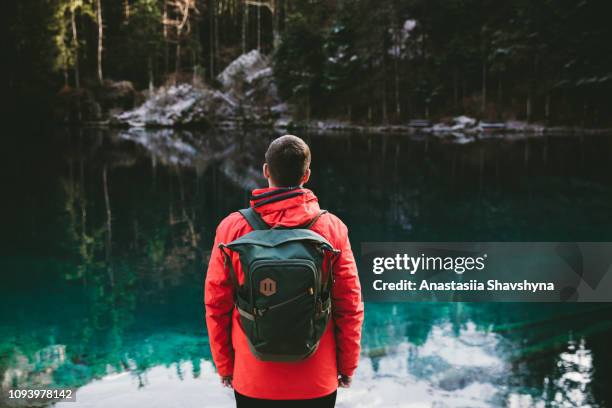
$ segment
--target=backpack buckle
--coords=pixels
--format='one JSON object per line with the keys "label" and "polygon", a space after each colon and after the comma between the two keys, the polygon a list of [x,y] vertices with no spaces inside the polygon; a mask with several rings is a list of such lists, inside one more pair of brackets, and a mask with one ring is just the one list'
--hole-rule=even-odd
{"label": "backpack buckle", "polygon": [[322,315],[326,313],[330,310],[331,304],[332,303],[328,300],[324,301],[320,298],[318,298],[316,304],[316,313],[318,316]]}

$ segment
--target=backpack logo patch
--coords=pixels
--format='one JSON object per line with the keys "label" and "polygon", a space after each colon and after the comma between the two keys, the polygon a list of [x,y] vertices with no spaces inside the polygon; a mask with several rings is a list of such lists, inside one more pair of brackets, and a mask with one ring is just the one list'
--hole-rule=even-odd
{"label": "backpack logo patch", "polygon": [[277,291],[277,282],[270,278],[266,278],[261,281],[260,280],[259,290],[262,295],[266,296],[270,296],[276,293]]}

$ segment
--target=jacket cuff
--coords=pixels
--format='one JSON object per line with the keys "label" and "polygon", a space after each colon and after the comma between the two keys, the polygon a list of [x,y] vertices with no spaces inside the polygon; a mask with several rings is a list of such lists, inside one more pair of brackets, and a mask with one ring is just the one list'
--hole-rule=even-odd
{"label": "jacket cuff", "polygon": [[338,371],[339,375],[343,375],[349,377],[351,377],[355,374],[353,373],[357,370],[354,368],[352,369],[339,369]]}
{"label": "jacket cuff", "polygon": [[222,366],[218,365],[217,366],[217,372],[219,376],[223,377],[232,376],[233,374],[233,362],[229,364],[223,364]]}
{"label": "jacket cuff", "polygon": [[218,374],[220,377],[224,377],[233,376],[233,371],[229,370],[218,370]]}

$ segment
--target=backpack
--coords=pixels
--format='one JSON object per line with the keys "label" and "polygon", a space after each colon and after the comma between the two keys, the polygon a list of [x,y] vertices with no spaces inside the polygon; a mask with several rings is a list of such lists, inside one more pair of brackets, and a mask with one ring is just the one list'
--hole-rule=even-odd
{"label": "backpack", "polygon": [[[339,253],[325,238],[310,229],[325,211],[321,212],[307,224],[293,228],[281,227],[270,228],[252,207],[239,211],[254,230],[227,244],[218,245],[224,255],[225,265],[229,264],[231,279],[235,289],[235,306],[239,312],[241,325],[253,355],[260,360],[283,362],[298,361],[306,358],[315,352],[331,316],[331,293],[333,264]],[[244,272],[244,283],[240,287],[227,249],[237,252]],[[323,262],[327,259],[327,279],[323,279]]]}

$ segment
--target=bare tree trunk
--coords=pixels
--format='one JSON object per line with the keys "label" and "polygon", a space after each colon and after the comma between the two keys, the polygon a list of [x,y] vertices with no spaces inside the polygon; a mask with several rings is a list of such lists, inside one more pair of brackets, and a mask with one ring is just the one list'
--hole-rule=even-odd
{"label": "bare tree trunk", "polygon": [[483,58],[482,69],[482,98],[481,113],[485,113],[487,101],[487,71],[486,62]]}
{"label": "bare tree trunk", "polygon": [[457,69],[455,66],[453,69],[453,102],[455,109],[457,108],[458,104],[458,76]]}
{"label": "bare tree trunk", "polygon": [[467,86],[467,82],[465,78],[466,77],[463,77],[462,82],[462,110],[465,111],[466,105]]}
{"label": "bare tree trunk", "polygon": [[214,35],[215,31],[214,29],[215,17],[214,18],[215,10],[215,0],[209,0],[209,49],[210,47],[209,54],[209,68],[210,76],[211,80],[214,79],[214,73],[215,53],[215,49],[214,45],[215,45]]}
{"label": "bare tree trunk", "polygon": [[412,118],[413,116],[412,99],[409,94],[405,99],[405,110],[404,110],[408,118]]}
{"label": "bare tree trunk", "polygon": [[395,87],[394,91],[395,101],[395,108],[396,120],[400,120],[401,112],[400,100],[399,87],[399,77],[397,57],[395,58],[394,59],[394,83]]}
{"label": "bare tree trunk", "polygon": [[130,12],[130,7],[129,0],[124,0],[123,2],[124,12],[124,16],[125,20],[124,23],[129,23],[130,16],[131,10]]}
{"label": "bare tree trunk", "polygon": [[[291,5],[286,3],[282,0],[278,0],[280,1],[279,7],[280,6],[278,11],[282,22],[282,27],[283,33],[286,29],[286,26],[287,12]],[[281,11],[283,15],[280,15]]]}
{"label": "bare tree trunk", "polygon": [[280,0],[274,0],[273,3],[273,17],[272,15],[273,21],[273,48],[276,49],[280,43]]}
{"label": "bare tree trunk", "polygon": [[500,114],[503,110],[503,87],[502,80],[501,76],[498,80],[497,98],[498,100],[498,110]]}
{"label": "bare tree trunk", "polygon": [[245,3],[243,5],[242,32],[242,54],[246,53],[247,47],[247,37],[248,23],[249,5]]}
{"label": "bare tree trunk", "polygon": [[389,123],[388,122],[387,103],[387,98],[386,85],[384,79],[383,81],[383,91],[382,110],[382,122],[385,124]]}
{"label": "bare tree trunk", "polygon": [[388,121],[387,108],[387,101],[386,78],[386,56],[383,55],[382,62],[383,66],[382,85],[382,121],[385,125]]}
{"label": "bare tree trunk", "polygon": [[[219,34],[219,30],[218,13],[216,5],[215,6],[215,12],[213,17],[214,19],[214,35],[215,45],[214,50],[215,60],[218,65],[219,61],[219,48],[220,50],[219,43],[220,39]],[[214,2],[216,1],[218,0],[214,0]]]}
{"label": "bare tree trunk", "polygon": [[198,73],[198,69],[197,56],[195,50],[192,49],[192,68],[193,66],[192,73],[192,85],[196,85]]}
{"label": "bare tree trunk", "polygon": [[149,87],[149,92],[151,95],[154,91],[154,80],[153,65],[151,56],[149,54],[147,65],[148,63],[148,67]]}
{"label": "bare tree trunk", "polygon": [[[192,13],[200,14],[199,13],[196,0],[167,0],[167,7],[172,7],[173,11],[170,13],[163,11],[166,15],[170,14],[170,17],[165,17],[164,22],[165,25],[170,27],[174,30],[175,52],[175,68],[174,83],[181,78],[180,77],[182,68],[182,44],[186,39],[190,41],[191,33],[191,21]],[[195,38],[199,37],[196,24],[196,29]]]}
{"label": "bare tree trunk", "polygon": [[546,94],[545,105],[545,118],[547,122],[550,121],[551,105],[551,98],[550,93],[548,93]]}
{"label": "bare tree trunk", "polygon": [[397,20],[395,18],[394,31],[395,32],[394,39],[395,54],[394,57],[394,86],[395,108],[395,120],[398,121],[400,120],[401,112],[400,100],[399,87],[399,78],[398,59],[400,58],[401,48],[399,44],[400,38],[399,28]]}
{"label": "bare tree trunk", "polygon": [[257,50],[260,51],[261,49],[261,6],[258,6],[257,9]]}
{"label": "bare tree trunk", "polygon": [[528,93],[526,101],[526,121],[529,122],[530,122],[531,118],[532,108],[531,109],[532,104],[531,99],[531,90],[529,90]]}
{"label": "bare tree trunk", "polygon": [[75,79],[75,87],[80,89],[80,83],[79,60],[79,53],[78,34],[77,30],[76,21],[75,11],[74,7],[71,7],[71,16],[72,38],[72,43],[75,55],[74,69]]}
{"label": "bare tree trunk", "polygon": [[179,78],[177,77],[179,77],[181,66],[181,34],[182,34],[181,30],[177,28],[177,40],[176,45],[175,66],[175,83]]}
{"label": "bare tree trunk", "polygon": [[[164,22],[163,26],[164,42],[164,75],[168,75],[168,71],[170,68],[170,51],[168,45],[168,27]],[[168,21],[168,0],[164,0],[164,4],[162,14],[162,21]]]}
{"label": "bare tree trunk", "polygon": [[[164,49],[164,72],[166,76],[169,71],[169,56],[168,33],[168,26],[165,24],[163,24]],[[163,8],[162,21],[167,21],[168,17],[168,3],[167,5],[168,0],[164,0],[163,4]]]}
{"label": "bare tree trunk", "polygon": [[96,0],[96,17],[98,29],[98,35],[97,58],[97,73],[99,82],[103,81],[102,61],[103,47],[103,22],[102,13],[101,0]]}

